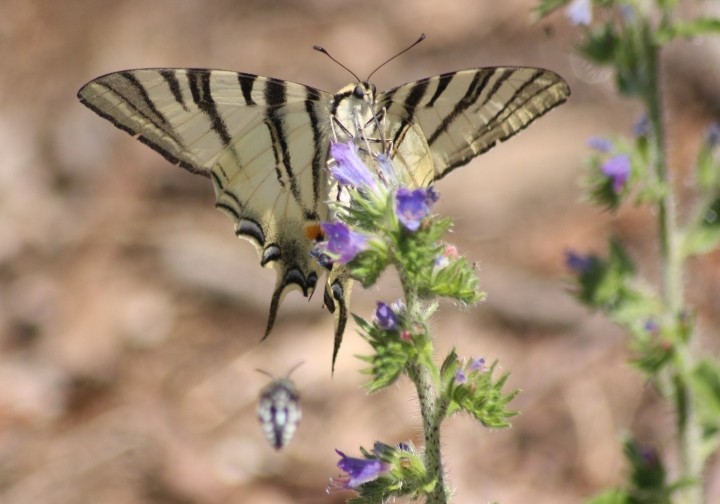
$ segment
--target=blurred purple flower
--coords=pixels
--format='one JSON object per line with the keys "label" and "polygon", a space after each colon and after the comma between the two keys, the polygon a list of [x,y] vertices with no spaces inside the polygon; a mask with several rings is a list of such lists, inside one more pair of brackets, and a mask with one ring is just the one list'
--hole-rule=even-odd
{"label": "blurred purple flower", "polygon": [[420,226],[421,221],[429,212],[432,205],[437,199],[437,194],[431,187],[427,190],[423,188],[419,188],[412,191],[401,186],[396,193],[395,202],[395,209],[398,218],[405,228],[411,231],[416,231]]}
{"label": "blurred purple flower", "polygon": [[449,265],[450,261],[447,256],[443,255],[439,255],[434,258],[433,273],[435,273],[443,269]]}
{"label": "blurred purple flower", "polygon": [[468,371],[476,371],[484,372],[486,369],[485,363],[485,359],[483,358],[480,358],[472,360],[468,368]]}
{"label": "blurred purple flower", "polygon": [[391,309],[397,314],[403,313],[405,311],[405,307],[402,299],[398,298],[390,304]]}
{"label": "blurred purple flower", "polygon": [[593,257],[589,255],[585,256],[579,254],[571,250],[565,250],[565,264],[574,274],[581,274],[589,272],[593,266]]}
{"label": "blurred purple flower", "polygon": [[399,325],[399,320],[397,316],[390,306],[383,302],[377,302],[377,308],[375,314],[377,321],[379,327],[385,330],[394,330]]}
{"label": "blurred purple flower", "polygon": [[611,152],[614,146],[613,143],[608,138],[596,137],[590,137],[587,141],[587,146],[598,151],[603,152]]}
{"label": "blurred purple flower", "polygon": [[709,126],[706,132],[706,141],[711,148],[716,147],[720,142],[720,124],[717,122],[712,122]]}
{"label": "blurred purple flower", "polygon": [[331,155],[335,160],[337,164],[331,170],[332,176],[341,184],[348,185],[360,189],[368,188],[371,190],[377,190],[377,182],[374,175],[360,159],[357,154],[357,148],[353,142],[346,143],[331,143],[330,150]]}
{"label": "blurred purple flower", "polygon": [[592,20],[592,9],[591,0],[573,0],[566,9],[565,14],[572,24],[577,25],[584,25],[586,26],[590,24]]}
{"label": "blurred purple flower", "polygon": [[327,237],[327,251],[334,255],[338,256],[336,262],[343,264],[349,262],[358,254],[366,249],[369,236],[361,233],[350,230],[348,226],[340,222],[323,222],[321,226]]}
{"label": "blurred purple flower", "polygon": [[659,331],[660,327],[660,326],[656,321],[652,319],[648,319],[643,326],[645,330],[649,333],[655,333]]}
{"label": "blurred purple flower", "polygon": [[612,188],[614,192],[618,193],[622,191],[629,178],[631,169],[629,155],[625,154],[621,154],[611,158],[602,165],[601,172],[612,180]]}
{"label": "blurred purple flower", "polygon": [[658,467],[660,463],[660,459],[656,449],[650,446],[640,445],[636,441],[636,446],[637,446],[640,457],[646,467]]}
{"label": "blurred purple flower", "polygon": [[434,186],[429,186],[426,190],[426,202],[429,207],[432,207],[440,198],[440,194],[439,192],[435,190]]}
{"label": "blurred purple flower", "polygon": [[643,137],[649,137],[652,131],[652,126],[649,119],[647,115],[642,114],[635,123],[633,127],[633,133],[636,138]]}
{"label": "blurred purple flower", "polygon": [[341,459],[336,466],[347,474],[342,479],[332,480],[328,488],[328,493],[332,490],[339,490],[354,489],[358,486],[373,480],[377,478],[384,473],[390,470],[390,465],[379,460],[375,459],[364,459],[348,457],[342,452],[336,449],[336,453],[340,455]]}
{"label": "blurred purple flower", "polygon": [[620,5],[619,9],[621,14],[626,21],[630,23],[634,21],[636,16],[635,15],[635,9],[630,5]]}
{"label": "blurred purple flower", "polygon": [[458,369],[455,374],[455,379],[454,377],[455,382],[459,384],[463,384],[467,382],[467,378],[463,371]]}

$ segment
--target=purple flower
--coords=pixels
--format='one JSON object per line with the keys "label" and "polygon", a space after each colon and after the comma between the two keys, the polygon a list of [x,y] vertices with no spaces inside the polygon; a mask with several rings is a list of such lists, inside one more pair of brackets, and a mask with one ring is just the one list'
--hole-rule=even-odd
{"label": "purple flower", "polygon": [[720,143],[720,124],[717,122],[712,122],[708,128],[706,134],[706,141],[712,149]]}
{"label": "purple flower", "polygon": [[629,178],[631,168],[629,155],[625,154],[621,154],[611,158],[602,165],[601,172],[612,180],[612,188],[614,192],[618,193],[622,191]]}
{"label": "purple flower", "polygon": [[647,467],[657,467],[659,464],[659,457],[657,451],[652,447],[644,446],[640,446],[638,451],[642,460]]}
{"label": "purple flower", "polygon": [[434,258],[433,271],[434,272],[440,271],[446,267],[450,264],[450,261],[447,256],[443,255],[439,255]]}
{"label": "purple flower", "polygon": [[413,453],[413,450],[410,445],[400,442],[397,446],[398,449],[402,451]]}
{"label": "purple flower", "polygon": [[405,311],[405,307],[402,299],[398,298],[390,304],[391,310],[397,314],[402,313]]}
{"label": "purple flower", "polygon": [[377,302],[377,307],[375,315],[379,327],[385,330],[394,330],[399,325],[399,320],[397,316],[390,306],[383,302]]}
{"label": "purple flower", "polygon": [[463,371],[458,369],[455,374],[455,382],[459,384],[463,384],[467,382],[467,378]]}
{"label": "purple flower", "polygon": [[426,202],[429,207],[432,207],[440,198],[440,194],[439,192],[435,190],[434,186],[431,186],[427,188],[426,193]]}
{"label": "purple flower", "polygon": [[323,222],[321,226],[327,237],[327,251],[332,254],[338,256],[336,262],[343,264],[349,262],[358,254],[366,249],[369,236],[361,233],[350,230],[348,226],[340,222]]}
{"label": "purple flower", "polygon": [[390,465],[377,459],[363,459],[348,457],[342,452],[336,449],[336,453],[340,455],[341,459],[337,465],[347,476],[337,480],[332,480],[328,490],[338,490],[353,489],[365,483],[372,481],[390,469]]}
{"label": "purple flower", "polygon": [[656,333],[660,330],[660,326],[656,321],[652,319],[648,319],[644,324],[643,326],[645,330],[649,333]]}
{"label": "purple flower", "polygon": [[620,5],[619,10],[620,8],[620,12],[624,19],[630,23],[634,21],[636,16],[635,15],[635,11],[633,7],[629,5]]}
{"label": "purple flower", "polygon": [[436,201],[437,194],[431,187],[427,190],[423,188],[419,188],[412,191],[404,187],[400,187],[397,192],[395,199],[395,209],[398,218],[405,228],[411,231],[416,231],[420,226],[422,219],[428,214],[433,203]]}
{"label": "purple flower", "polygon": [[480,358],[472,360],[468,368],[468,371],[478,371],[483,372],[486,370],[485,363],[485,359],[483,358]]}
{"label": "purple flower", "polygon": [[592,20],[592,9],[591,0],[573,0],[566,9],[565,14],[572,24],[577,25],[589,25]]}
{"label": "purple flower", "polygon": [[608,152],[612,151],[613,147],[613,143],[608,139],[601,137],[592,137],[587,140],[587,146],[598,151],[603,152]]}
{"label": "purple flower", "polygon": [[581,274],[589,272],[593,266],[593,256],[583,256],[571,250],[567,250],[565,253],[565,262],[567,267],[576,274]]}
{"label": "purple flower", "polygon": [[368,188],[371,190],[377,190],[377,182],[375,176],[365,165],[360,159],[357,154],[357,147],[351,142],[346,144],[342,143],[331,143],[330,149],[330,153],[337,163],[331,170],[332,176],[341,184],[348,185],[360,189]]}
{"label": "purple flower", "polygon": [[633,128],[633,133],[636,138],[643,137],[648,137],[652,131],[652,127],[649,119],[647,115],[642,114],[634,125]]}

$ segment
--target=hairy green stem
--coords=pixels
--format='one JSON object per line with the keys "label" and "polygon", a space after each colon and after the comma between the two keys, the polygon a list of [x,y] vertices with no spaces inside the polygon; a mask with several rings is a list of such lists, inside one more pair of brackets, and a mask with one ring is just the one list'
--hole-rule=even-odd
{"label": "hairy green stem", "polygon": [[[422,417],[425,442],[425,449],[424,453],[428,482],[434,482],[434,486],[427,496],[426,504],[447,504],[449,500],[444,482],[444,471],[441,457],[440,438],[440,424],[445,415],[438,411],[438,402],[436,386],[431,372],[426,365],[415,359],[406,366],[408,376],[415,385]],[[401,264],[395,264],[404,290],[407,313],[414,319],[421,319],[422,303],[417,292]],[[424,337],[429,338],[427,332]]]}
{"label": "hairy green stem", "polygon": [[[664,126],[662,112],[663,105],[659,66],[659,47],[654,41],[648,24],[644,31],[646,74],[646,91],[644,97],[652,130],[651,147],[654,176],[664,187],[663,197],[658,201],[658,221],[662,272],[662,297],[668,313],[668,321],[677,326],[685,305],[683,278],[683,260],[680,248],[680,234],[677,225],[675,194],[667,164]],[[690,377],[694,364],[690,341],[678,338],[676,342],[676,358],[671,382],[677,415],[677,430],[680,470],[680,479],[694,480],[697,484],[689,485],[678,492],[678,502],[684,504],[701,504],[703,500],[703,491],[701,483],[702,463],[700,452],[700,430],[694,405],[694,392],[690,383]]]}
{"label": "hairy green stem", "polygon": [[433,488],[427,497],[426,504],[448,504],[449,498],[444,481],[444,474],[440,446],[440,423],[443,417],[443,408],[439,408],[435,386],[430,372],[427,367],[417,362],[408,364],[408,375],[416,386],[423,422],[423,428],[425,440],[425,464],[429,482],[434,482]]}

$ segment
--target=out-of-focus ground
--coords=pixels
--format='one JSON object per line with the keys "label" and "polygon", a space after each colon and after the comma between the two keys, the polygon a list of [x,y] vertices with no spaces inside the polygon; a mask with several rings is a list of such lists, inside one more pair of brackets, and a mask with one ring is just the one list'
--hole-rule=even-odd
{"label": "out-of-focus ground", "polygon": [[[176,167],[80,105],[74,96],[83,83],[106,72],[136,67],[175,66],[231,69],[288,79],[333,92],[349,82],[349,74],[310,47],[319,43],[361,76],[427,31],[428,40],[375,74],[379,90],[430,75],[476,66],[523,65],[547,67],[566,77],[573,91],[572,100],[519,135],[441,181],[439,212],[457,220],[453,240],[470,259],[478,262],[488,302],[464,311],[445,304],[437,320],[437,347],[456,346],[460,356],[499,359],[502,369],[513,372],[506,390],[523,389],[512,405],[521,412],[510,429],[489,431],[462,415],[449,421],[442,436],[456,503],[573,503],[621,480],[624,468],[618,438],[625,431],[672,454],[673,417],[670,410],[627,364],[626,335],[602,317],[588,313],[568,295],[563,250],[603,252],[607,235],[618,234],[641,262],[641,272],[653,280],[658,275],[653,216],[642,210],[625,209],[615,216],[582,203],[579,186],[588,136],[630,132],[639,112],[637,104],[616,97],[609,74],[571,55],[576,33],[561,14],[532,26],[529,0],[366,1],[91,0],[79,1],[5,0],[0,6],[0,501],[6,504],[340,503],[349,494],[324,494],[329,477],[339,474],[334,447],[357,456],[360,443],[421,441],[416,401],[407,382],[366,397],[354,355],[368,349],[352,330],[347,332],[333,379],[330,374],[332,322],[317,297],[309,303],[295,292],[286,299],[272,336],[260,345],[275,272],[261,269],[252,246],[235,238],[230,221],[214,209],[211,184]],[[698,136],[720,110],[719,46],[700,40],[672,45],[665,60],[672,162],[685,198]],[[256,367],[280,375],[303,359],[293,377],[301,391],[305,417],[290,447],[278,454],[266,444],[254,415],[257,392],[268,380]],[[720,255],[692,260],[687,280],[689,299],[698,310],[705,349],[718,350]],[[378,299],[390,300],[398,293],[397,281],[390,275],[368,293],[355,288],[352,310],[367,317]],[[709,503],[720,500],[719,467],[708,471]]]}

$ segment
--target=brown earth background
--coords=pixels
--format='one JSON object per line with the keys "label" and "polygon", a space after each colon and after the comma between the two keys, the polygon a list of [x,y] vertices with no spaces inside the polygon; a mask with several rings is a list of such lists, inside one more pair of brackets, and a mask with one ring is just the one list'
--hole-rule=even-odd
{"label": "brown earth background", "polygon": [[[436,210],[455,219],[454,241],[462,253],[477,263],[488,301],[466,310],[444,304],[436,321],[439,351],[456,346],[460,356],[499,359],[502,370],[512,372],[506,390],[523,389],[512,405],[522,413],[508,430],[486,430],[464,415],[451,418],[442,434],[456,504],[577,503],[606,486],[621,483],[624,469],[618,438],[628,431],[673,459],[673,412],[627,363],[626,334],[601,316],[587,312],[568,295],[563,250],[604,252],[608,235],[619,235],[639,261],[642,274],[654,281],[658,275],[655,217],[644,209],[625,208],[614,216],[582,202],[580,183],[589,135],[629,134],[641,110],[636,103],[617,97],[609,71],[588,65],[571,52],[578,35],[561,13],[533,26],[530,0],[363,1],[95,0],[76,1],[4,0],[0,5],[0,501],[7,504],[341,503],[349,494],[324,494],[329,477],[339,474],[335,447],[356,456],[360,445],[421,440],[416,400],[407,382],[367,397],[354,355],[369,350],[354,330],[347,331],[334,378],[330,374],[332,319],[322,308],[319,295],[309,303],[296,292],[287,297],[272,336],[260,345],[275,272],[261,269],[252,246],[235,238],[230,221],[214,209],[211,184],[179,169],[80,105],[74,95],[85,82],[106,72],[139,67],[201,67],[237,70],[291,80],[334,92],[351,80],[346,72],[311,48],[318,43],[362,76],[426,31],[429,39],[376,74],[378,90],[439,73],[478,66],[523,65],[546,67],[564,75],[573,90],[571,101],[514,138],[438,183],[442,198]],[[664,60],[671,160],[684,201],[691,201],[692,164],[703,129],[720,112],[719,43],[704,39],[672,44]],[[256,393],[268,380],[256,367],[280,375],[303,359],[293,378],[301,391],[304,417],[292,445],[278,454],[267,445],[255,418]],[[690,261],[686,283],[691,304],[699,311],[702,348],[717,353],[720,318],[720,254]],[[354,291],[353,312],[369,317],[377,300],[392,300],[399,292],[396,278],[387,274],[376,288]],[[714,462],[708,473],[708,502],[720,502],[720,467]],[[687,15],[718,7],[716,2],[685,2],[681,10]]]}

